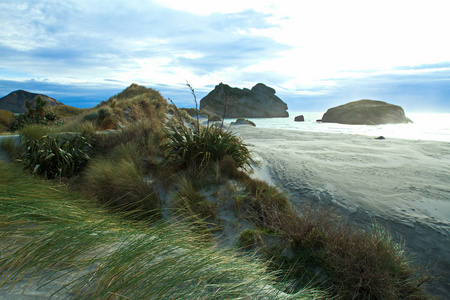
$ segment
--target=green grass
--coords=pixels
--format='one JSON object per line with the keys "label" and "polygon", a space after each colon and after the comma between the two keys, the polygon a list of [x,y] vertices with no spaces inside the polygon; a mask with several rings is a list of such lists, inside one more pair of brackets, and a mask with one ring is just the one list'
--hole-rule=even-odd
{"label": "green grass", "polygon": [[[195,234],[191,234],[188,228],[181,223],[174,224],[158,223],[151,226],[126,220],[120,215],[112,215],[100,207],[61,187],[26,174],[12,165],[0,164],[0,254],[0,289],[12,289],[14,285],[25,281],[29,285],[50,286],[54,285],[61,288],[57,295],[67,295],[66,291],[72,293],[72,297],[80,299],[109,299],[124,298],[143,299],[269,299],[285,298],[300,299],[318,299],[323,294],[307,289],[292,295],[283,294],[274,288],[277,284],[273,273],[267,272],[267,265],[259,259],[242,257],[233,251],[209,247]],[[65,285],[58,285],[58,281],[63,281]]]}
{"label": "green grass", "polygon": [[4,132],[9,131],[14,119],[13,120],[13,116],[14,114],[12,112],[4,110],[0,110],[0,132]]}
{"label": "green grass", "polygon": [[113,157],[100,157],[91,161],[84,172],[82,180],[82,185],[85,192],[99,200],[102,204],[107,204],[113,207],[130,210],[138,210],[144,213],[154,214],[158,215],[160,206],[158,198],[150,185],[144,181],[142,171],[136,165],[131,158],[111,156]]}

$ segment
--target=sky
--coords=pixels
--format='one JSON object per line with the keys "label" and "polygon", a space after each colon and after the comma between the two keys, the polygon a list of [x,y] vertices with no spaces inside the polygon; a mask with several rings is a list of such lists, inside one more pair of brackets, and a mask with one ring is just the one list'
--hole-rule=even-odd
{"label": "sky", "polygon": [[123,90],[133,82],[153,88],[182,108],[196,106],[185,81],[192,85],[199,100],[205,96],[218,84],[222,82],[233,87],[250,88],[261,82],[277,90],[276,95],[287,103],[290,111],[320,112],[334,106],[361,99],[381,100],[402,106],[406,112],[450,112],[450,52],[448,0],[405,1],[401,0],[354,1],[340,0],[289,1],[281,0],[229,0],[225,1],[129,0],[125,1],[107,0],[0,0],[0,97],[19,89],[45,94],[75,107],[91,107]]}

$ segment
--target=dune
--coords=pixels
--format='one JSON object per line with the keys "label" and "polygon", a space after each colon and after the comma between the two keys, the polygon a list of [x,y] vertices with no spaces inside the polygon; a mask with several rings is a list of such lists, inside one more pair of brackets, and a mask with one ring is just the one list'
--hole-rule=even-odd
{"label": "dune", "polygon": [[418,263],[429,267],[435,275],[442,276],[431,289],[432,294],[444,298],[450,294],[450,241],[450,143],[399,139],[378,140],[373,137],[356,135],[255,128],[251,126],[233,127],[233,132],[240,136],[253,152],[256,160],[262,162],[255,175],[272,182],[290,194],[292,203],[300,207],[305,201],[334,207],[358,226],[365,227],[376,221],[389,229],[396,240],[404,242],[409,253],[413,254]]}

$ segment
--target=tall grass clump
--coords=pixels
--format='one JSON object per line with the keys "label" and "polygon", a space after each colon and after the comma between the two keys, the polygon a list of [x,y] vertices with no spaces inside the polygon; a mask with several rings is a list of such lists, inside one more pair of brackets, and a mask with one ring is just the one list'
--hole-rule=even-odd
{"label": "tall grass clump", "polygon": [[86,169],[83,175],[83,186],[88,194],[98,199],[101,203],[106,204],[112,207],[129,210],[136,210],[141,211],[144,215],[147,211],[150,215],[159,215],[160,201],[150,185],[144,180],[141,169],[133,162],[130,152],[130,156],[118,157],[118,155],[111,157],[100,157],[92,160]]}
{"label": "tall grass clump", "polygon": [[[301,210],[288,212],[276,209],[267,211],[260,215],[259,225],[274,230],[280,234],[281,240],[277,246],[264,245],[264,249],[271,258],[275,268],[285,269],[287,273],[297,279],[300,287],[305,283],[312,282],[328,290],[339,299],[432,299],[423,285],[431,279],[414,266],[411,258],[405,252],[404,245],[394,242],[389,232],[378,224],[374,224],[371,230],[358,229],[346,222],[332,211],[324,208],[314,209],[306,204]],[[283,249],[290,254],[281,254]]]}
{"label": "tall grass clump", "polygon": [[6,132],[10,130],[14,120],[14,115],[12,112],[4,110],[0,110],[0,132]]}
{"label": "tall grass clump", "polygon": [[177,191],[176,195],[172,198],[173,206],[177,212],[189,217],[193,218],[197,220],[215,219],[218,213],[217,203],[208,200],[206,196],[195,188],[193,183],[190,179],[184,176],[178,180]]}
{"label": "tall grass clump", "polygon": [[[231,132],[223,130],[222,126],[214,124],[206,126],[200,126],[197,111],[197,121],[192,128],[185,125],[180,112],[174,104],[175,111],[179,119],[179,124],[176,125],[172,124],[166,133],[167,141],[165,145],[167,152],[165,157],[165,161],[179,169],[193,168],[202,169],[211,166],[211,163],[218,162],[227,157],[231,158],[235,163],[236,167],[250,170],[252,161],[250,152],[242,140]],[[197,102],[194,91],[188,83],[194,98],[197,107]]]}
{"label": "tall grass clump", "polygon": [[17,158],[20,152],[20,148],[18,138],[14,137],[5,137],[7,138],[2,138],[0,141],[0,149],[4,151],[8,154],[10,158]]}
{"label": "tall grass clump", "polygon": [[25,297],[33,295],[44,298],[111,299],[119,298],[134,299],[325,299],[325,294],[308,288],[295,293],[289,294],[279,291],[285,287],[276,281],[275,273],[268,271],[267,264],[254,257],[244,257],[233,251],[209,246],[198,234],[194,234],[181,222],[175,224],[157,223],[150,226],[134,221],[127,221],[118,214],[112,214],[82,198],[77,194],[27,175],[15,167],[0,162],[0,250],[2,254],[0,261],[0,292]]}

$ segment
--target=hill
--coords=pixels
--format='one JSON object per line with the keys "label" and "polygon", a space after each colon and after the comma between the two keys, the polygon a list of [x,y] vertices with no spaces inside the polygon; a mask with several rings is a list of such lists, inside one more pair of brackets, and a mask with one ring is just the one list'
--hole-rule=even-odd
{"label": "hill", "polygon": [[18,90],[12,92],[4,97],[0,98],[0,109],[10,111],[14,113],[24,113],[27,111],[24,104],[27,100],[31,102],[32,106],[35,106],[36,98],[40,96],[47,101],[47,107],[50,106],[64,105],[63,103],[55,99],[45,95],[41,94],[33,93],[23,90]]}

